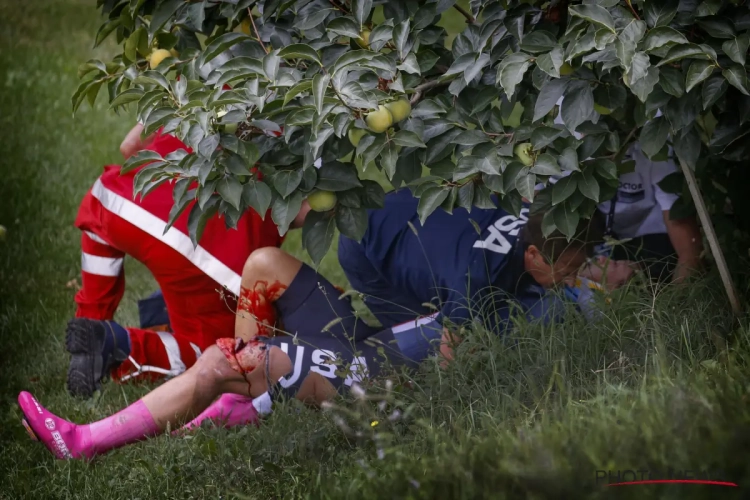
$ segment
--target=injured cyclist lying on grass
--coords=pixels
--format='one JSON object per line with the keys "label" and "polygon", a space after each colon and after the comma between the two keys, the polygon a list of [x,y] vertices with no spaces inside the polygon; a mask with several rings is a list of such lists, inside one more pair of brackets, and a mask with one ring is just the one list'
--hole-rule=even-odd
{"label": "injured cyclist lying on grass", "polygon": [[[413,368],[430,356],[439,355],[451,359],[451,344],[456,340],[442,324],[440,313],[383,330],[369,326],[355,314],[348,297],[308,266],[277,248],[257,249],[248,259],[242,274],[242,285],[235,325],[235,338],[224,338],[208,349],[188,371],[157,388],[138,401],[114,415],[90,424],[78,425],[56,416],[44,408],[27,391],[18,395],[26,429],[60,459],[88,458],[183,425],[177,432],[193,430],[206,420],[228,426],[258,423],[260,415],[270,412],[271,403],[280,393],[315,406],[332,399],[340,390],[379,374],[384,367]],[[531,276],[554,275],[551,262],[528,258],[534,265],[528,271]],[[582,263],[591,244],[581,240],[566,243],[574,254],[580,253]],[[538,255],[541,250],[527,242],[525,252]],[[292,334],[272,336],[278,328]],[[556,279],[545,281],[555,286]]]}

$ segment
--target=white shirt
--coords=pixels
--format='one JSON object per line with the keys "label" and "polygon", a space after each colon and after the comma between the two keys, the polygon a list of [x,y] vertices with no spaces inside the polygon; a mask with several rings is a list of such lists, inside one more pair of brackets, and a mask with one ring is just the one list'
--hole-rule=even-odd
{"label": "white shirt", "polygon": [[[618,238],[633,238],[649,234],[667,233],[667,229],[664,220],[663,211],[669,211],[680,196],[668,193],[659,187],[658,183],[668,175],[678,171],[677,165],[672,160],[657,162],[650,160],[641,150],[637,142],[629,148],[625,158],[635,160],[634,171],[620,176],[612,228]],[[607,201],[599,204],[598,209],[608,216],[610,211],[611,201]],[[560,177],[568,175],[573,172],[566,171],[562,176],[555,178],[550,178],[550,183],[555,183]],[[564,124],[559,113],[555,120],[555,124]],[[582,138],[581,134],[575,133],[577,139]],[[558,107],[562,102],[562,98],[557,103]]]}

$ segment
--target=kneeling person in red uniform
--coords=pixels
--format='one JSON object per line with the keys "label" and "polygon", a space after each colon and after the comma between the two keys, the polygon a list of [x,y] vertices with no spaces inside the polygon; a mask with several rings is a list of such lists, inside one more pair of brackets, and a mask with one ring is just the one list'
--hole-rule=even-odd
{"label": "kneeling person in red uniform", "polygon": [[[198,247],[194,248],[188,235],[187,222],[190,206],[171,228],[164,233],[173,204],[173,183],[164,183],[144,198],[133,198],[133,181],[138,169],[121,175],[119,166],[108,166],[82,201],[75,224],[82,232],[82,288],[76,296],[76,318],[69,323],[66,336],[66,348],[72,355],[68,375],[68,388],[72,395],[91,397],[108,375],[119,381],[146,376],[150,378],[178,375],[195,362],[198,356],[218,338],[230,335],[234,328],[236,302],[243,265],[250,254],[257,248],[279,246],[283,240],[269,214],[263,219],[255,211],[249,211],[240,218],[236,229],[226,229],[223,218],[215,217],[208,221]],[[152,273],[159,285],[169,312],[171,332],[127,328],[112,321],[125,289],[124,256],[129,255],[143,263]],[[175,136],[157,133],[145,147],[164,156],[179,149],[191,150]],[[306,209],[306,204],[291,227],[301,227]]]}

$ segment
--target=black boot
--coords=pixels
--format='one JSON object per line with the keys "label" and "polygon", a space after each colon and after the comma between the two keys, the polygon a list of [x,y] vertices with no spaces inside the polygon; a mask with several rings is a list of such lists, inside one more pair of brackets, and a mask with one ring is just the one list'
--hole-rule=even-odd
{"label": "black boot", "polygon": [[66,350],[72,354],[67,379],[67,388],[71,395],[86,398],[91,398],[96,390],[100,390],[102,382],[108,377],[111,370],[127,359],[127,355],[122,350],[117,348],[116,342],[112,355],[103,356],[106,335],[114,335],[112,329],[103,321],[80,318],[76,318],[69,321],[66,331]]}

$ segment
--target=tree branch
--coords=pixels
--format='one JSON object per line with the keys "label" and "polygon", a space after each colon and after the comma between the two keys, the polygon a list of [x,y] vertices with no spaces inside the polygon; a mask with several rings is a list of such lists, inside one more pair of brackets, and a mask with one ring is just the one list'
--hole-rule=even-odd
{"label": "tree branch", "polygon": [[633,8],[631,0],[626,0],[627,3],[632,13],[638,21],[640,18],[634,8]]}
{"label": "tree branch", "polygon": [[457,4],[454,4],[453,7],[455,9],[463,15],[466,19],[469,24],[473,24],[477,21],[476,20],[472,15],[472,14],[464,9],[464,8]]}
{"label": "tree branch", "polygon": [[423,93],[427,91],[440,86],[449,84],[454,78],[451,78],[447,80],[435,80],[429,81],[418,86],[414,90],[415,92],[410,99],[410,103],[413,105],[421,99]]}
{"label": "tree branch", "polygon": [[256,25],[254,21],[254,17],[250,8],[248,8],[248,15],[251,21],[252,26],[258,40],[262,48],[266,54],[269,54],[269,50],[267,48],[264,44],[261,38],[258,30]]}

